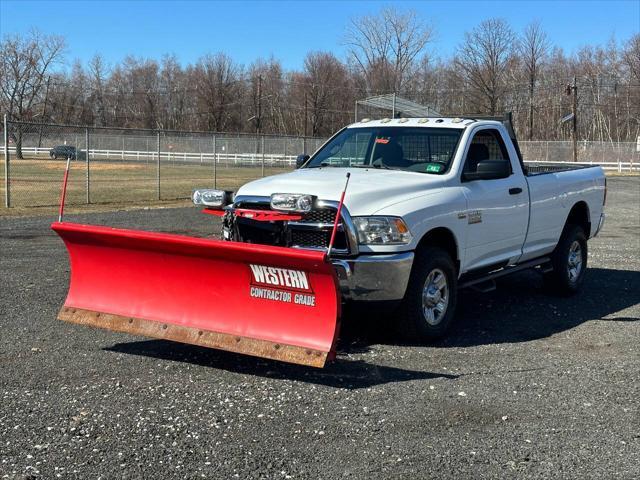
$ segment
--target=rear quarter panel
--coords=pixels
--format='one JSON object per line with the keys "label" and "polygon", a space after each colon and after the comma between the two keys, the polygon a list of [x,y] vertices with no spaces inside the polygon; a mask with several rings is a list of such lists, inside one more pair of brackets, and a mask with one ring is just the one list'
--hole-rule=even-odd
{"label": "rear quarter panel", "polygon": [[536,175],[527,177],[529,188],[531,205],[530,212],[530,220],[527,238],[523,250],[522,261],[549,253],[555,248],[572,207],[581,201],[585,201],[588,207],[591,225],[591,235],[593,235],[603,209],[604,189],[605,176],[601,166]]}

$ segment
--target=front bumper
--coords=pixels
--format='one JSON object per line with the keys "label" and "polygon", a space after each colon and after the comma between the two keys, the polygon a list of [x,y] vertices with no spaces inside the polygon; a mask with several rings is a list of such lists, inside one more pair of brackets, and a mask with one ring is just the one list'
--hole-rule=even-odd
{"label": "front bumper", "polygon": [[386,301],[401,300],[404,296],[409,280],[414,257],[414,252],[404,252],[393,254],[371,255],[361,255],[352,259],[337,259],[331,260],[340,282],[340,287],[343,298],[348,300],[363,301]]}

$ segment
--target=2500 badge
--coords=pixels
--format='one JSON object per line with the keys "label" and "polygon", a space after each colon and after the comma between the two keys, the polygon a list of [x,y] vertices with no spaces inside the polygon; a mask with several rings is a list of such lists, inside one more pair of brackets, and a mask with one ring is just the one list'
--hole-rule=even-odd
{"label": "2500 badge", "polygon": [[251,280],[250,295],[251,297],[315,307],[315,296],[308,279],[307,273],[303,271],[260,265],[250,264],[251,276]]}

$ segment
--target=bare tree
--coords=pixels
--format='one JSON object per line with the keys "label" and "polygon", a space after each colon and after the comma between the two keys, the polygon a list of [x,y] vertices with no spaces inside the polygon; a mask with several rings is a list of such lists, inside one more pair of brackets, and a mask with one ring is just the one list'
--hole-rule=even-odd
{"label": "bare tree", "polygon": [[622,54],[622,60],[621,64],[625,67],[627,73],[625,93],[626,105],[626,114],[623,118],[626,120],[625,133],[627,138],[640,137],[640,34],[634,34],[625,45]]}
{"label": "bare tree", "polygon": [[285,84],[285,74],[281,64],[277,59],[272,57],[268,59],[257,59],[249,68],[248,72],[249,80],[248,97],[249,113],[251,122],[247,122],[247,130],[254,126],[256,131],[266,131],[282,133],[287,132],[287,122],[285,108],[286,103],[285,98],[286,93]]}
{"label": "bare tree", "polygon": [[198,101],[202,108],[200,112],[206,117],[206,129],[220,131],[229,128],[233,122],[236,127],[242,123],[239,115],[242,96],[244,85],[240,80],[243,72],[241,67],[237,64],[227,54],[219,53],[214,55],[208,54],[199,60],[194,70]]}
{"label": "bare tree", "polygon": [[493,18],[481,22],[479,26],[465,34],[465,41],[458,49],[454,62],[455,66],[460,69],[466,80],[472,88],[471,92],[475,99],[478,107],[492,115],[496,114],[507,89],[507,73],[514,57],[515,35],[507,23],[502,19]]}
{"label": "bare tree", "polygon": [[628,67],[631,77],[636,80],[640,80],[640,33],[637,33],[629,39],[624,48],[623,55],[624,61]]}
{"label": "bare tree", "polygon": [[108,72],[103,59],[100,55],[96,55],[89,61],[89,72],[90,82],[92,89],[92,104],[93,102],[95,107],[94,118],[95,118],[94,123],[100,126],[106,126],[107,124],[106,113],[105,82]]}
{"label": "bare tree", "polygon": [[433,35],[432,27],[422,22],[414,11],[400,11],[393,7],[385,7],[375,16],[368,15],[352,20],[347,32],[346,39],[350,59],[365,78],[370,93],[378,91],[391,92],[402,92],[407,81],[416,69],[417,63],[425,52],[426,47]]}
{"label": "bare tree", "polygon": [[519,52],[521,60],[523,63],[528,82],[529,90],[528,136],[529,141],[533,139],[534,129],[534,99],[536,83],[540,73],[540,69],[543,63],[546,59],[549,51],[549,44],[547,36],[541,26],[540,21],[534,21],[525,28],[522,38],[519,44]]}
{"label": "bare tree", "polygon": [[[62,37],[44,35],[34,29],[28,36],[17,35],[6,37],[0,42],[0,97],[2,104],[2,109],[7,115],[10,120],[28,120],[32,118],[35,108],[41,100],[41,95],[47,80],[47,76],[53,65],[61,59],[64,51],[65,43]],[[11,134],[16,146],[16,158],[22,158],[22,132],[19,130]]]}
{"label": "bare tree", "polygon": [[311,127],[311,135],[315,136],[324,130],[327,120],[335,110],[341,96],[341,92],[348,88],[348,72],[344,66],[332,53],[322,52],[312,52],[305,57],[305,70],[303,90],[307,101]]}

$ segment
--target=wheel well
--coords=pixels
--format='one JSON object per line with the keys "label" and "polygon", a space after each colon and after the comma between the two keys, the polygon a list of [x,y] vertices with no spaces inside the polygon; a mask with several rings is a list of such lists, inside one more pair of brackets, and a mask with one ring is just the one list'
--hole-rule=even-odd
{"label": "wheel well", "polygon": [[440,227],[429,231],[422,237],[417,247],[418,251],[427,246],[436,246],[446,251],[450,255],[456,266],[456,270],[459,271],[460,266],[457,243],[454,235],[451,230],[444,227]]}
{"label": "wheel well", "polygon": [[588,206],[585,201],[580,201],[573,206],[571,210],[565,223],[565,226],[570,224],[577,225],[583,228],[584,231],[587,238],[591,237],[590,236],[590,232],[591,226],[589,210]]}

